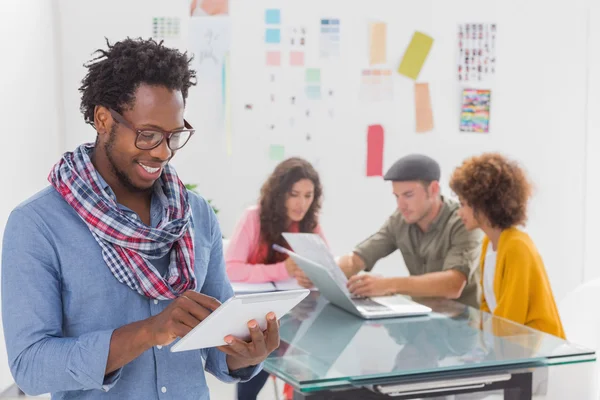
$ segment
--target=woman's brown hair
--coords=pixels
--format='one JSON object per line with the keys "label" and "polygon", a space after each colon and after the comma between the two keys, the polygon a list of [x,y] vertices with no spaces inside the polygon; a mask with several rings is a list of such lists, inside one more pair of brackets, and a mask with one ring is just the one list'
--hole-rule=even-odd
{"label": "woman's brown hair", "polygon": [[286,256],[272,250],[272,244],[289,247],[281,234],[286,231],[288,220],[286,205],[286,201],[295,183],[304,179],[310,180],[314,186],[314,192],[313,201],[305,216],[299,224],[299,231],[313,233],[318,224],[318,215],[321,206],[322,188],[318,173],[308,161],[295,157],[282,161],[262,186],[260,198],[260,216],[261,238],[269,247],[266,263],[273,263],[285,260]]}

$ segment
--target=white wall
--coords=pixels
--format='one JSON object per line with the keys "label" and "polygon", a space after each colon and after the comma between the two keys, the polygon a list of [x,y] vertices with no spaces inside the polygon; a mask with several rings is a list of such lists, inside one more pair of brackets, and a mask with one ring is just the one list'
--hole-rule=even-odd
{"label": "white wall", "polygon": [[[283,18],[290,24],[308,21],[309,42],[318,43],[318,20],[323,16],[341,17],[343,60],[338,64],[321,64],[324,87],[332,85],[337,92],[336,122],[320,119],[312,128],[313,143],[304,144],[302,132],[269,132],[265,127],[269,114],[282,111],[269,106],[264,62],[263,13],[273,2],[232,0],[233,43],[232,47],[234,131],[233,157],[227,159],[222,132],[218,134],[220,151],[198,140],[191,144],[185,157],[196,155],[184,168],[194,168],[203,188],[225,211],[221,218],[225,233],[229,232],[242,210],[255,199],[261,182],[274,165],[266,156],[269,144],[282,142],[292,149],[287,155],[299,154],[318,161],[325,185],[326,197],[323,213],[323,224],[335,253],[345,252],[379,226],[395,207],[390,187],[380,179],[365,179],[365,143],[366,125],[381,122],[386,130],[385,168],[404,153],[425,151],[441,162],[445,185],[453,167],[469,155],[491,150],[501,151],[520,160],[527,169],[536,185],[528,229],[544,257],[553,287],[558,299],[581,282],[583,271],[583,205],[585,156],[586,52],[586,2],[504,1],[451,1],[435,0],[415,2],[371,1],[367,11],[358,3],[336,0],[325,2],[287,2],[282,8]],[[366,23],[370,18],[388,21],[388,58],[392,67],[396,67],[414,30],[421,30],[435,37],[434,46],[419,79],[431,85],[435,131],[421,135],[414,133],[413,85],[409,80],[399,76],[395,80],[395,101],[391,104],[377,105],[361,104],[358,99],[360,68],[366,67]],[[474,21],[498,22],[498,69],[492,96],[491,134],[487,135],[462,134],[458,132],[459,89],[455,79],[456,24]],[[277,91],[285,93],[295,73],[287,69],[279,72],[287,83]],[[201,117],[199,110],[187,110],[191,121]],[[310,66],[320,65],[313,52],[308,54]],[[245,103],[253,103],[255,110],[248,113],[243,107]],[[556,20],[567,29],[556,29]],[[545,17],[539,18],[541,8]]]}
{"label": "white wall", "polygon": [[[225,235],[230,234],[243,209],[256,201],[261,183],[276,164],[267,157],[269,143],[285,143],[287,155],[299,154],[315,162],[326,186],[322,222],[335,253],[345,252],[380,226],[395,206],[389,185],[378,178],[364,178],[366,125],[381,122],[387,131],[384,168],[407,152],[426,152],[441,161],[445,185],[453,167],[468,155],[490,150],[502,151],[522,161],[537,185],[528,228],[543,255],[556,296],[560,298],[583,280],[584,231],[590,232],[594,225],[584,224],[584,191],[591,192],[584,184],[586,163],[592,162],[585,150],[586,112],[587,1],[564,2],[528,1],[425,0],[417,2],[379,0],[370,2],[367,11],[359,3],[337,0],[322,2],[284,2],[231,0],[232,27],[233,155],[228,157],[220,113],[220,83],[199,76],[199,85],[191,90],[186,117],[199,129],[195,138],[173,161],[185,182],[199,183],[201,191],[221,209],[219,216]],[[308,23],[310,41],[317,43],[318,18],[338,15],[342,21],[342,63],[321,65],[324,83],[336,88],[336,121],[313,121],[311,144],[302,141],[303,135],[282,131],[270,134],[265,128],[268,114],[280,111],[268,107],[262,38],[265,7],[281,7],[285,25]],[[128,36],[150,37],[152,16],[181,16],[183,36],[166,44],[184,49],[189,47],[187,0],[173,2],[108,0],[104,2],[59,0],[61,35],[66,148],[94,139],[94,131],[85,125],[79,111],[78,85],[86,70],[82,66],[96,48],[104,47],[104,35],[113,41]],[[358,103],[359,70],[366,66],[366,23],[370,18],[388,21],[388,58],[395,69],[414,30],[422,30],[436,39],[419,80],[431,85],[435,131],[420,135],[414,133],[413,86],[409,80],[398,76],[395,80],[395,102],[381,107]],[[455,52],[457,23],[482,21],[498,22],[498,70],[492,94],[491,134],[478,136],[458,133],[459,88],[455,80]],[[384,270],[403,274],[399,255],[383,262]],[[246,102],[254,103],[255,109],[251,114],[242,109]],[[294,78],[283,70],[282,80],[288,85]],[[308,64],[319,66],[315,54],[309,54]],[[590,112],[590,129],[594,117]]]}
{"label": "white wall", "polygon": [[[18,204],[37,191],[47,185],[46,178],[52,166],[58,159],[60,153],[62,124],[59,103],[61,89],[56,55],[57,49],[55,38],[56,31],[53,0],[24,1],[18,0],[2,0],[0,4],[0,11],[3,21],[0,25],[0,53],[4,55],[0,67],[0,112],[2,124],[2,138],[4,151],[0,160],[0,185],[3,189],[0,199],[0,238],[4,231],[4,227],[10,211]],[[8,369],[3,335],[0,330],[0,392],[12,383],[12,378]]]}
{"label": "white wall", "polygon": [[596,1],[590,1],[588,44],[588,90],[587,119],[586,170],[585,245],[585,281],[600,278],[600,260],[598,256],[598,248],[600,241],[600,232],[599,228],[600,218],[600,134],[600,86],[600,3]]}
{"label": "white wall", "polygon": [[[79,111],[80,99],[79,86],[87,71],[83,64],[95,57],[94,52],[98,49],[106,49],[105,37],[112,42],[129,37],[135,38],[139,37],[148,38],[152,35],[152,17],[160,17],[187,16],[188,0],[150,1],[136,0],[132,1],[112,0],[99,1],[87,0],[57,0],[61,30],[60,35],[60,43],[64,50],[61,56],[61,76],[63,83],[63,98],[66,148],[71,150],[83,142],[95,141],[96,133],[91,126],[85,124],[82,115]],[[165,40],[166,44],[173,47],[182,47],[182,40]],[[187,31],[187,18],[182,18],[182,33]]]}

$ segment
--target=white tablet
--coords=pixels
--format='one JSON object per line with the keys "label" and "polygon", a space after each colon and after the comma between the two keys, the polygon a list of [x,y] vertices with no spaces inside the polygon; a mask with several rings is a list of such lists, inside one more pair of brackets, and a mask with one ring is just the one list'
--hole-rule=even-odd
{"label": "white tablet", "polygon": [[250,320],[256,320],[263,331],[267,328],[266,314],[273,311],[279,319],[289,311],[311,292],[307,289],[237,295],[232,297],[224,303],[191,331],[172,346],[171,351],[176,352],[214,347],[225,345],[224,337],[230,335],[245,340],[249,340],[250,336],[249,330],[247,325]]}

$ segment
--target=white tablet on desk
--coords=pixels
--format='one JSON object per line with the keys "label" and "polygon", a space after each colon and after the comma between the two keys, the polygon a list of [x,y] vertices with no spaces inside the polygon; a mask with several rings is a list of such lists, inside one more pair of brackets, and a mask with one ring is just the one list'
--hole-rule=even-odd
{"label": "white tablet on desk", "polygon": [[239,295],[230,298],[191,331],[171,347],[172,352],[186,351],[226,345],[224,338],[229,335],[245,340],[249,340],[250,336],[247,324],[251,320],[256,320],[263,331],[267,328],[266,314],[273,311],[279,319],[289,311],[311,292],[307,289]]}

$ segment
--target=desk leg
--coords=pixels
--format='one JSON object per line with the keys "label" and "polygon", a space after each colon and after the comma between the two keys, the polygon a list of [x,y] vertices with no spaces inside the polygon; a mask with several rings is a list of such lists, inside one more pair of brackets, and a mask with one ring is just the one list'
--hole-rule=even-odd
{"label": "desk leg", "polygon": [[532,373],[523,373],[521,374],[513,375],[511,382],[515,385],[504,389],[504,400],[532,400]]}
{"label": "desk leg", "polygon": [[366,389],[353,389],[349,390],[316,392],[313,394],[306,394],[294,391],[294,395],[293,400],[388,400],[393,399],[386,395],[378,394]]}

